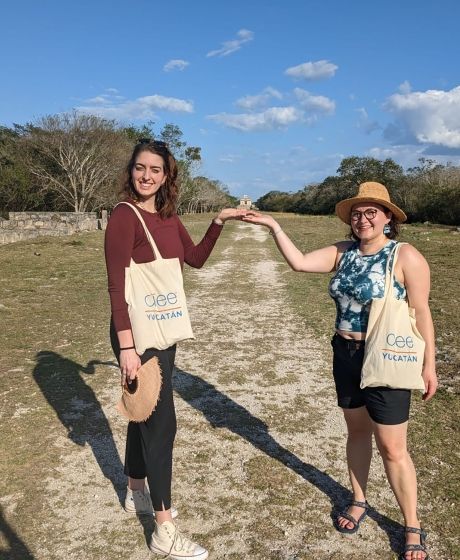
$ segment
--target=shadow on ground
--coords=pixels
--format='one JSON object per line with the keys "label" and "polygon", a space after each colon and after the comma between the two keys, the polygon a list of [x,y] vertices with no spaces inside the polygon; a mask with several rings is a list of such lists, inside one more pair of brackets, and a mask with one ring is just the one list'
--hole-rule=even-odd
{"label": "shadow on ground", "polygon": [[[202,413],[210,424],[216,428],[225,428],[243,438],[268,456],[274,458],[325,494],[331,502],[331,519],[335,518],[338,512],[343,510],[352,498],[351,492],[327,474],[310,464],[304,462],[290,451],[279,444],[269,433],[269,428],[266,423],[254,416],[250,412],[220,391],[215,386],[192,374],[176,368],[173,378],[174,389],[180,397],[194,408]],[[397,552],[401,550],[402,543],[403,527],[398,523],[370,507],[369,515],[388,536],[392,550]]]}
{"label": "shadow on ground", "polygon": [[0,507],[0,534],[1,538],[7,545],[7,549],[0,548],[0,558],[3,560],[34,560],[35,558],[28,548],[16,534],[5,520],[1,506]]}
{"label": "shadow on ground", "polygon": [[113,362],[104,362],[97,360],[90,360],[85,367],[52,351],[39,351],[36,356],[36,364],[33,371],[33,377],[49,404],[55,411],[59,419],[67,431],[68,437],[76,444],[80,446],[89,445],[103,474],[112,484],[121,504],[123,503],[126,483],[123,467],[113,436],[109,423],[93,390],[85,381],[84,376],[94,374],[96,365],[118,365]]}

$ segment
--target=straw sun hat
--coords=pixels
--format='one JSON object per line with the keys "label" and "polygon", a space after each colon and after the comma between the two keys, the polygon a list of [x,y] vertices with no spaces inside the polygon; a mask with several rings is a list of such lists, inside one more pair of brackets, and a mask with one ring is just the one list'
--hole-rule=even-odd
{"label": "straw sun hat", "polygon": [[137,372],[137,376],[128,386],[127,382],[122,388],[122,395],[120,400],[116,406],[117,410],[125,417],[131,421],[138,422],[143,422],[150,416],[155,409],[158,401],[162,382],[161,373],[157,356],[153,357],[141,366]]}
{"label": "straw sun hat", "polygon": [[341,220],[347,224],[351,224],[351,210],[353,206],[360,203],[371,202],[380,204],[392,212],[396,221],[401,222],[406,221],[407,217],[405,213],[397,206],[391,202],[389,194],[385,186],[377,182],[365,182],[361,184],[360,183],[358,192],[356,196],[341,201],[336,204],[335,209],[337,215]]}

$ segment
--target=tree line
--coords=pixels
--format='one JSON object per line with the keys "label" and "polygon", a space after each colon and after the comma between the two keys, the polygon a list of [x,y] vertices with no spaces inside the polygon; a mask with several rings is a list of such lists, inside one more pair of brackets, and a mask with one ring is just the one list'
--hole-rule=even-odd
{"label": "tree line", "polygon": [[[181,188],[178,203],[178,213],[212,212],[226,206],[235,206],[238,201],[220,181],[197,175],[201,159],[201,148],[187,144],[179,127],[169,122],[157,133],[152,122],[142,126],[123,126],[115,121],[75,112],[45,116],[32,123],[10,127],[0,126],[0,213],[5,214],[9,211],[95,211],[112,208],[118,200],[120,175],[136,142],[145,137],[166,141],[178,163]],[[336,175],[327,177],[320,183],[307,185],[297,192],[270,191],[255,202],[261,211],[292,212],[302,214],[333,214],[337,201],[353,196],[361,182],[372,180],[386,185],[394,202],[404,210],[412,222],[433,222],[451,225],[460,224],[460,167],[441,164],[429,159],[420,159],[418,165],[405,170],[390,158],[383,161],[369,157],[350,156],[342,160]]]}
{"label": "tree line", "polygon": [[382,183],[388,188],[392,201],[404,210],[410,222],[430,222],[451,225],[460,225],[460,167],[448,164],[444,165],[429,159],[422,158],[418,160],[418,165],[404,171],[402,167],[389,158],[383,161],[368,157],[351,156],[342,160],[335,176],[330,176],[320,183],[308,185],[301,190],[289,193],[278,191],[270,191],[255,202],[261,211],[284,212],[292,212],[302,214],[332,214],[338,201],[355,195],[359,184],[366,181],[376,181]]}
{"label": "tree line", "polygon": [[141,138],[157,139],[167,143],[178,163],[181,189],[178,204],[178,213],[215,211],[225,206],[235,205],[237,201],[219,181],[195,175],[201,160],[201,147],[190,146],[184,141],[182,132],[177,125],[168,123],[157,134],[151,122],[142,126],[123,126],[115,121],[75,112],[44,116],[35,122],[10,127],[0,126],[0,210],[4,215],[9,211],[66,211],[85,212],[112,208],[118,200],[120,176],[131,154],[134,144]]}

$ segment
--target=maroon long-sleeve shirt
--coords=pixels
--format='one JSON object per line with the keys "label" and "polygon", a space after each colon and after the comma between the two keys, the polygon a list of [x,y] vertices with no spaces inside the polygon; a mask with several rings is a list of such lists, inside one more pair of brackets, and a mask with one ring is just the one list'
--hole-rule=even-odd
{"label": "maroon long-sleeve shirt", "polygon": [[[154,258],[152,249],[148,241],[142,225],[133,210],[126,205],[119,205],[114,209],[108,223],[105,236],[105,252],[112,316],[116,332],[131,329],[127,305],[125,299],[125,268],[129,266],[131,258],[137,263],[151,262]],[[186,229],[176,214],[168,218],[162,219],[158,213],[150,213],[137,206],[163,258],[171,258],[178,257],[183,268],[184,262],[195,268],[199,268],[203,266],[210,254],[222,230],[222,226],[212,222],[200,243],[195,245]]]}

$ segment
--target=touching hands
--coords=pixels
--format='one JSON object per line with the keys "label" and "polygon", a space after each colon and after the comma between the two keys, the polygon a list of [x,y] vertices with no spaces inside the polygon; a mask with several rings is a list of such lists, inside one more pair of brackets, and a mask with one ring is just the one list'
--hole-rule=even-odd
{"label": "touching hands", "polygon": [[224,223],[228,220],[241,220],[245,216],[248,211],[244,209],[226,208],[220,211],[216,219]]}
{"label": "touching hands", "polygon": [[268,215],[263,214],[252,210],[247,211],[242,220],[249,223],[266,226],[273,231],[280,229],[280,227],[278,223],[275,219]]}

